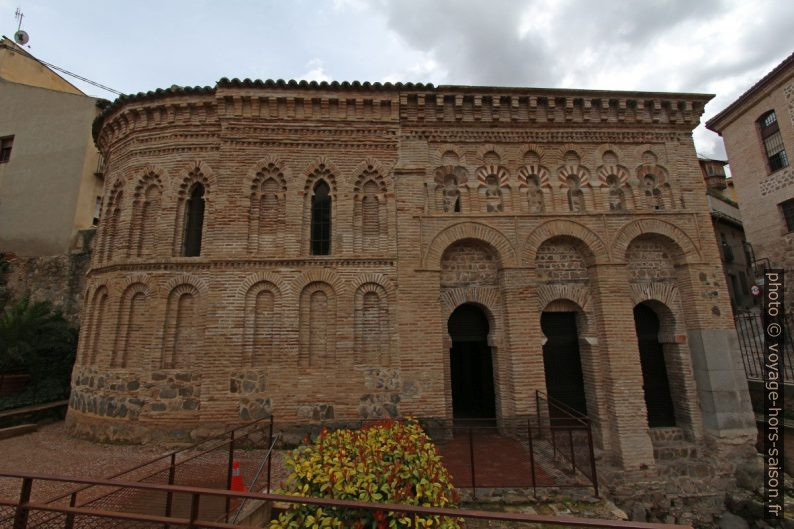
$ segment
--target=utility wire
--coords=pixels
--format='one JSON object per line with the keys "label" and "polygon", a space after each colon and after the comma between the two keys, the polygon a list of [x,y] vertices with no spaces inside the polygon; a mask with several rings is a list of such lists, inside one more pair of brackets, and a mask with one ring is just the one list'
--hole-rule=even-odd
{"label": "utility wire", "polygon": [[125,95],[121,92],[101,84],[93,81],[82,76],[72,73],[67,70],[44,61],[39,59],[35,59],[40,63],[52,69],[56,70],[99,88],[118,95]]}

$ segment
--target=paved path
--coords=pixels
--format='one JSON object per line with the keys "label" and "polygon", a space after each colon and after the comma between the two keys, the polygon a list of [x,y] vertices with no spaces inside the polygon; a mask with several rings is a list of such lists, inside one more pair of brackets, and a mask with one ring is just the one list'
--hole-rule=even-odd
{"label": "paved path", "polygon": [[[478,432],[473,434],[474,451],[475,483],[477,487],[532,487],[532,470],[528,449],[515,439],[500,435],[495,432]],[[472,487],[470,447],[468,433],[458,433],[452,440],[436,444],[445,464],[452,476],[455,487]],[[550,486],[554,484],[548,473],[535,462],[535,476],[537,486]]]}

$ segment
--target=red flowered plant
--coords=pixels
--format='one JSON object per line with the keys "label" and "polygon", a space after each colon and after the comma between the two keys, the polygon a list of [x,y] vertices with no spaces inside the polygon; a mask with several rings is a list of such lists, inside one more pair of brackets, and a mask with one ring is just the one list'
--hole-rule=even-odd
{"label": "red flowered plant", "polygon": [[[282,492],[287,494],[381,503],[396,503],[440,507],[454,507],[457,495],[451,483],[450,476],[431,440],[414,419],[399,420],[381,420],[356,430],[347,429],[332,431],[323,430],[313,443],[298,448],[285,460],[292,472]],[[271,522],[271,529],[328,528],[381,529],[413,528],[417,526],[435,529],[459,529],[461,524],[459,519],[435,516],[414,516],[401,513],[296,505]]]}

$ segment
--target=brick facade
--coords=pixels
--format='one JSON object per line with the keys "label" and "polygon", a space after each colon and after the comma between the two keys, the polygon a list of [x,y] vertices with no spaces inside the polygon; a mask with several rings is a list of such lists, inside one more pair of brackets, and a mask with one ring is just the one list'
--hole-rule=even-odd
{"label": "brick facade", "polygon": [[[633,314],[634,305],[647,302],[659,317],[677,423],[689,439],[752,439],[754,427],[725,284],[691,134],[709,96],[667,94],[394,85],[353,85],[220,81],[215,88],[169,90],[117,100],[99,120],[94,133],[107,162],[103,217],[88,282],[68,423],[73,432],[104,439],[191,438],[215,428],[273,414],[281,421],[324,420],[399,415],[452,416],[449,317],[461,303],[477,304],[488,318],[498,416],[534,414],[534,390],[545,390],[540,314],[544,311],[576,311],[587,407],[596,427],[596,443],[622,468],[654,465]],[[311,255],[312,200],[320,181],[329,187],[331,228],[330,255]],[[205,204],[200,257],[182,257],[187,203],[196,182],[203,184]]]}

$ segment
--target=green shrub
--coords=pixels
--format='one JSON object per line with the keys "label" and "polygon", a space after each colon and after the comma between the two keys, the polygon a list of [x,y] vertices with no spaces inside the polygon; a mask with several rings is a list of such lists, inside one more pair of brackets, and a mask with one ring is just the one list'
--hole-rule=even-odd
{"label": "green shrub", "polygon": [[[382,503],[395,503],[439,507],[454,507],[457,499],[450,477],[433,443],[415,420],[408,419],[402,422],[391,420],[383,421],[355,430],[323,431],[313,443],[298,448],[285,460],[292,472],[282,492],[291,495]],[[414,526],[414,516],[401,513],[344,509],[293,504],[292,508],[271,522],[271,529],[324,528],[382,529]],[[445,529],[458,529],[461,523],[457,519],[434,516],[416,519],[421,527]]]}
{"label": "green shrub", "polygon": [[0,315],[0,373],[27,372],[31,378],[29,386],[20,394],[0,398],[0,409],[4,409],[68,398],[71,371],[74,363],[77,340],[77,330],[56,310],[47,302],[29,302],[27,298],[6,307]]}

